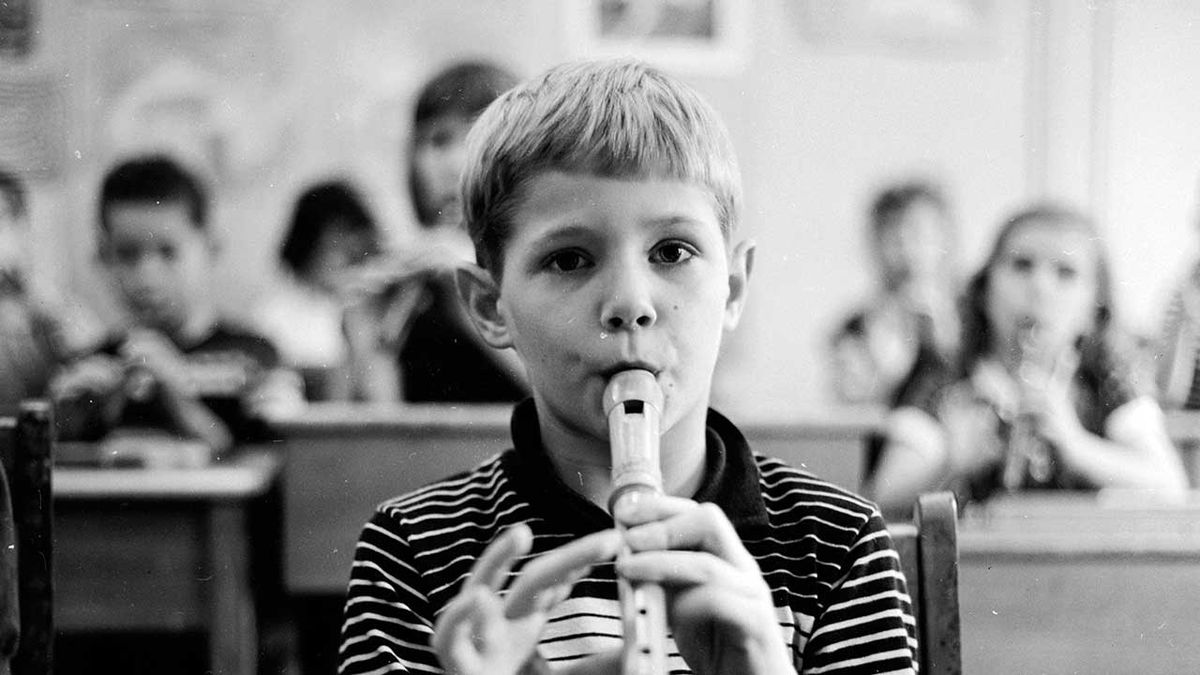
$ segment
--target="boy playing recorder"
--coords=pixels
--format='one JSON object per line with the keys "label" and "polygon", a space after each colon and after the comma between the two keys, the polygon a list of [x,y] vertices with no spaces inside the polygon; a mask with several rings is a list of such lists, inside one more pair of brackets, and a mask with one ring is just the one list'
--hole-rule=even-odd
{"label": "boy playing recorder", "polygon": [[[484,112],[470,134],[462,200],[479,265],[459,270],[460,293],[482,338],[495,349],[513,348],[526,366],[533,397],[517,405],[512,418],[513,448],[474,469],[381,504],[361,535],[347,595],[340,672],[616,672],[622,640],[616,578],[658,583],[666,589],[671,673],[913,672],[916,642],[909,595],[882,518],[871,503],[776,460],[756,455],[733,423],[707,406],[722,334],[737,325],[745,300],[754,244],[732,241],[741,198],[739,173],[727,134],[713,109],[682,83],[634,61],[562,65],[504,94]],[[628,529],[618,533],[606,508],[612,489],[604,391],[617,372],[648,370],[662,390],[661,463],[665,495],[648,498],[617,514]],[[623,543],[633,552],[613,560]]]}

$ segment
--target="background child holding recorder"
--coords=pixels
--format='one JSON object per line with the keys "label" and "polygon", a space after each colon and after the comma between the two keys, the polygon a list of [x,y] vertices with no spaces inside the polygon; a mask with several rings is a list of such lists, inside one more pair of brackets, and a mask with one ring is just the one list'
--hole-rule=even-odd
{"label": "background child holding recorder", "polygon": [[1080,212],[1052,204],[1038,204],[1014,214],[1000,229],[988,259],[968,285],[962,364],[956,368],[932,368],[914,375],[916,381],[888,419],[885,448],[868,490],[890,516],[902,517],[920,492],[949,488],[957,491],[961,504],[983,501],[996,492],[1029,489],[1094,489],[1113,487],[1154,489],[1177,496],[1186,488],[1186,478],[1156,400],[1136,387],[1133,367],[1113,319],[1111,282],[1107,259],[1093,222]]}
{"label": "background child holding recorder", "polygon": [[[622,642],[615,578],[654,582],[667,588],[670,670],[678,673],[913,672],[916,646],[909,596],[879,511],[860,498],[773,459],[755,455],[734,423],[708,408],[713,373],[724,332],[737,324],[745,301],[754,245],[732,239],[740,207],[740,178],[728,136],[712,107],[676,80],[632,61],[566,64],[506,93],[485,111],[470,134],[462,202],[479,264],[458,271],[459,290],[480,336],[493,348],[512,348],[525,364],[533,394],[513,411],[513,448],[471,471],[382,504],[362,532],[349,585],[341,652],[341,672],[424,672],[491,673],[542,672],[551,664],[579,672],[613,672]],[[630,529],[619,534],[605,506],[611,492],[609,438],[601,399],[613,375],[633,368],[651,372],[663,392],[661,455],[665,494],[616,515]],[[613,562],[623,539],[633,552]]]}
{"label": "background child holding recorder", "polygon": [[295,409],[302,403],[299,377],[278,367],[278,355],[269,340],[220,318],[211,299],[210,284],[218,246],[208,218],[209,198],[203,182],[180,162],[164,155],[142,155],[116,164],[105,176],[99,198],[99,255],[129,316],[126,326],[112,335],[98,350],[71,363],[52,381],[60,437],[67,440],[121,442],[134,450],[162,446],[164,441],[197,442],[214,454],[227,450],[236,442],[265,441],[268,434],[263,418]]}

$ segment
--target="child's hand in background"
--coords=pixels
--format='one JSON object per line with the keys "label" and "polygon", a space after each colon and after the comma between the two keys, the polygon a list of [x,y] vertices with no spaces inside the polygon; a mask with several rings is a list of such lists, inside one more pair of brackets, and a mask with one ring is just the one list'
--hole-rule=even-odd
{"label": "child's hand in background", "polygon": [[625,539],[634,553],[618,562],[618,573],[633,581],[659,583],[667,590],[668,620],[682,657],[697,675],[794,673],[788,648],[784,643],[769,588],[753,556],[745,548],[728,517],[717,506],[677,497],[662,496],[649,498],[617,515],[620,521],[630,524]]}
{"label": "child's hand in background", "polygon": [[130,332],[119,350],[132,376],[136,377],[136,371],[141,368],[162,388],[163,392],[175,398],[191,398],[195,396],[191,379],[184,356],[174,344],[164,335],[157,331],[145,329],[135,329]]}
{"label": "child's hand in background", "polygon": [[455,675],[528,675],[555,672],[577,675],[594,674],[619,675],[619,652],[595,655],[562,669],[551,670],[537,652],[538,641],[550,610],[569,596],[573,584],[594,565],[614,557],[620,545],[620,536],[615,530],[606,530],[574,541],[529,562],[506,597],[499,593],[517,559],[528,553],[532,545],[532,534],[526,525],[517,525],[507,530],[488,547],[475,565],[461,592],[448,604],[435,625],[432,644],[446,672]]}
{"label": "child's hand in background", "polygon": [[57,401],[88,395],[95,396],[106,396],[117,390],[123,383],[125,375],[124,365],[116,358],[101,354],[97,354],[80,359],[66,366],[55,375],[50,384],[51,396]]}
{"label": "child's hand in background", "polygon": [[1021,413],[1031,419],[1038,436],[1058,447],[1062,447],[1071,443],[1083,429],[1072,399],[1071,387],[1078,365],[1078,357],[1073,350],[1069,350],[1056,359],[1052,368],[1048,370],[1029,364],[1022,366],[1017,378],[1020,389]]}

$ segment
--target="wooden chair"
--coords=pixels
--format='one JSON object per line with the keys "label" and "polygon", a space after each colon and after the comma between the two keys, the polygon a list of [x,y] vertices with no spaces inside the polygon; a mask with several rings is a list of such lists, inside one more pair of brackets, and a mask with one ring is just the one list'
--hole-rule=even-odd
{"label": "wooden chair", "polygon": [[898,552],[912,601],[920,648],[921,673],[947,675],[961,673],[961,632],[958,593],[958,556],[956,499],[950,491],[923,495],[918,499],[912,523],[892,523],[888,528]]}
{"label": "wooden chair", "polygon": [[53,636],[52,529],[53,519],[51,475],[53,437],[50,405],[41,401],[23,402],[16,417],[0,418],[0,457],[8,483],[13,518],[16,528],[17,597],[19,608],[19,640],[16,653],[12,660],[12,673],[19,675],[42,675],[52,672]]}

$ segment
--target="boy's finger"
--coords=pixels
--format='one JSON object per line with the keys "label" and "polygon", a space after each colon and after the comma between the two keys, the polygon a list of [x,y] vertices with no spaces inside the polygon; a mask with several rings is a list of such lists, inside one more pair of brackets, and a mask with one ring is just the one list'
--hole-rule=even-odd
{"label": "boy's finger", "polygon": [[745,548],[732,525],[722,510],[714,504],[707,503],[697,505],[675,516],[630,528],[625,534],[625,542],[634,552],[666,549],[704,551],[717,556],[739,567],[748,569],[756,564]]}
{"label": "boy's finger", "polygon": [[479,646],[476,641],[481,632],[481,627],[499,615],[498,600],[490,591],[480,586],[465,588],[462,593],[448,604],[443,612],[438,616],[432,638],[432,645],[442,659],[449,659],[458,666],[474,661],[479,650]]}
{"label": "boy's finger", "polygon": [[666,495],[649,494],[640,496],[635,500],[623,500],[618,503],[613,515],[617,521],[628,526],[632,526],[665,519],[695,508],[699,505],[694,500]]}
{"label": "boy's finger", "polygon": [[736,585],[741,573],[729,563],[707,552],[689,551],[649,551],[619,558],[617,562],[617,571],[619,575],[632,581],[653,583],[667,586],[680,587],[713,584],[728,586]]}
{"label": "boy's finger", "polygon": [[614,558],[621,545],[621,536],[614,530],[604,530],[573,541],[538,558],[526,566],[507,597],[506,616],[511,619],[521,617],[555,604],[569,593],[571,585],[595,564]]}
{"label": "boy's finger", "polygon": [[473,567],[467,583],[483,585],[493,591],[500,589],[517,558],[528,553],[532,545],[532,533],[527,525],[520,523],[509,528],[488,546]]}

